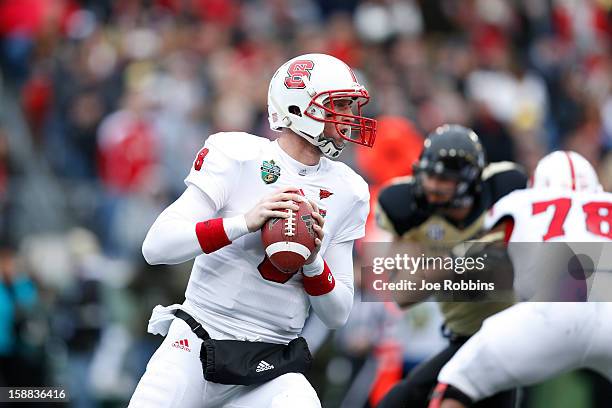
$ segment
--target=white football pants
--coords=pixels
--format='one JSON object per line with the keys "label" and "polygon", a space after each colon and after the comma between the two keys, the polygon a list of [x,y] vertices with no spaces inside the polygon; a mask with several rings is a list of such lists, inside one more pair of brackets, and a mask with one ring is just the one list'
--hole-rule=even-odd
{"label": "white football pants", "polygon": [[[134,408],[164,407],[205,408],[221,407],[234,408],[288,408],[320,408],[321,404],[314,389],[304,376],[298,373],[288,373],[259,386],[227,385],[214,383],[204,380],[199,354],[202,341],[183,320],[175,318],[164,341],[152,357],[131,399],[129,407]],[[219,334],[207,329],[212,338],[222,338]]]}
{"label": "white football pants", "polygon": [[501,391],[524,385],[531,385],[545,380],[557,374],[579,368],[590,368],[612,380],[612,303],[520,303],[485,320],[480,331],[470,338],[442,369],[438,377],[439,382],[452,385],[471,397],[475,402]]}

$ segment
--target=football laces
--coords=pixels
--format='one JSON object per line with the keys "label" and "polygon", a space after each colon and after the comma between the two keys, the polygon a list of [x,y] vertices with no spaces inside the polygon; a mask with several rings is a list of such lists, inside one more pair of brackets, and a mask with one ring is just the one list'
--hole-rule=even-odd
{"label": "football laces", "polygon": [[285,235],[288,236],[294,236],[296,227],[295,220],[295,214],[294,210],[290,209],[286,209],[289,216],[285,221],[284,230],[285,228]]}

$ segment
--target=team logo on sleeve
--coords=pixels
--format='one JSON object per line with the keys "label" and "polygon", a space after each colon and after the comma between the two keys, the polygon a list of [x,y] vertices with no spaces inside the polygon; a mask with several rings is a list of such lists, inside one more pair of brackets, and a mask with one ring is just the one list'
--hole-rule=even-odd
{"label": "team logo on sleeve", "polygon": [[263,181],[267,184],[271,184],[277,181],[281,174],[281,170],[279,166],[275,164],[274,159],[269,161],[263,161],[263,162],[260,168],[261,170],[261,176]]}

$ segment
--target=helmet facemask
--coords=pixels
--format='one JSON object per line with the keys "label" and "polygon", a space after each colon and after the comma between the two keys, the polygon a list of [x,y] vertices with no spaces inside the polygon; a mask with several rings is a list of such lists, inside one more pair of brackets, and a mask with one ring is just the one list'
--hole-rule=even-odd
{"label": "helmet facemask", "polygon": [[445,172],[441,174],[427,169],[415,168],[414,175],[417,181],[417,186],[419,190],[419,194],[424,197],[430,194],[435,194],[436,190],[426,190],[424,177],[436,177],[455,182],[455,187],[447,201],[443,202],[434,203],[427,200],[427,205],[434,210],[444,210],[470,207],[474,203],[475,195],[480,191],[480,187],[476,179],[471,181],[456,174]]}
{"label": "helmet facemask", "polygon": [[[362,88],[357,90],[350,89],[346,90],[337,90],[320,92],[313,97],[304,114],[311,119],[324,123],[324,130],[317,138],[317,144],[325,155],[332,157],[338,157],[345,145],[338,146],[337,140],[330,136],[325,134],[325,124],[332,124],[336,135],[349,142],[369,147],[373,146],[376,135],[376,120],[362,116],[363,107],[368,103],[370,98],[368,92]],[[356,114],[340,112],[337,108],[341,101],[348,101],[356,108]]]}

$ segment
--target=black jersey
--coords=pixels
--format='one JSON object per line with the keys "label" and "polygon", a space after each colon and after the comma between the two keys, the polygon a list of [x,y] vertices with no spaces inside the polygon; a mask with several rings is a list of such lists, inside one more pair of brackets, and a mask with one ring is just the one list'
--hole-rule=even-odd
{"label": "black jersey", "polygon": [[[486,211],[498,200],[512,191],[526,187],[527,177],[521,167],[511,162],[490,163],[481,174],[480,191],[475,198],[471,211],[464,220],[458,221],[452,220],[433,210],[417,192],[417,187],[412,177],[400,178],[380,191],[376,212],[377,222],[380,227],[392,233],[398,239],[443,247],[448,243],[448,249],[458,243],[473,238],[481,231]],[[485,318],[509,306],[509,304],[488,302],[483,304],[473,303],[441,302],[440,306],[449,329],[458,334],[470,335],[477,331]]]}

